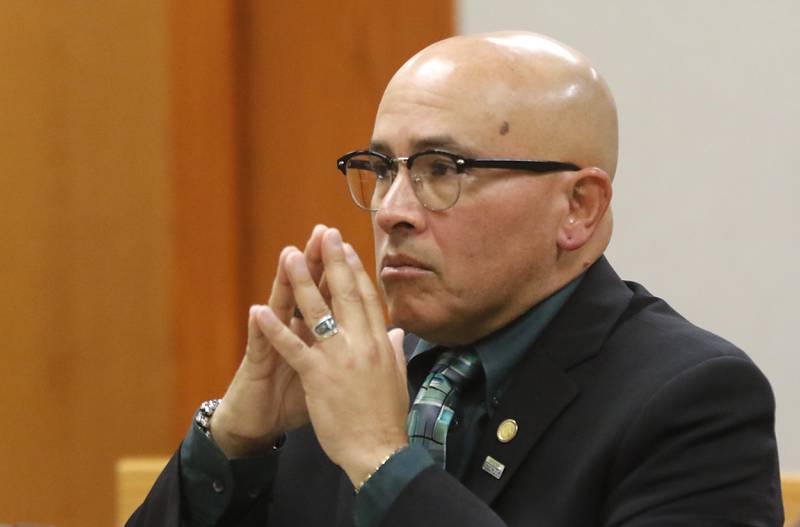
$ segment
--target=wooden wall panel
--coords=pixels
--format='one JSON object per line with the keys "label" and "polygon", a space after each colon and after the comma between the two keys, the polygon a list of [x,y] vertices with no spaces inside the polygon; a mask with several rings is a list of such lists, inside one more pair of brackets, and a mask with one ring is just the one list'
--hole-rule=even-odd
{"label": "wooden wall panel", "polygon": [[0,437],[0,523],[36,522],[67,527],[111,525],[113,510],[113,464],[124,453],[161,453],[175,445],[166,432],[172,416],[172,358],[169,353],[168,300],[168,189],[166,175],[166,14],[154,3],[131,1],[58,2],[7,0],[0,3],[0,130],[0,299],[2,433]]}
{"label": "wooden wall panel", "polygon": [[176,361],[178,365],[175,389],[178,413],[173,429],[178,434],[184,433],[194,411],[202,400],[222,395],[238,363],[238,354],[245,336],[246,322],[242,323],[243,303],[241,292],[244,279],[241,254],[244,231],[240,219],[243,209],[238,190],[242,176],[239,170],[236,144],[239,139],[236,108],[239,100],[236,79],[238,69],[234,2],[211,2],[199,3],[189,0],[173,0],[170,13],[171,159],[172,207],[175,274],[172,289]]}
{"label": "wooden wall panel", "polygon": [[242,354],[247,306],[266,297],[280,247],[303,242],[315,221],[338,226],[366,258],[371,251],[368,217],[352,206],[333,163],[338,153],[367,144],[377,100],[392,71],[415,50],[452,32],[451,4],[352,0],[341,2],[188,2],[6,0],[0,4],[0,127],[0,263],[0,332],[3,336],[0,400],[4,401],[4,432],[0,437],[0,523],[35,522],[70,527],[113,524],[113,469],[116,458],[134,455],[165,455],[174,450],[199,400],[222,392]]}
{"label": "wooden wall panel", "polygon": [[[341,175],[335,170],[335,159],[346,151],[367,145],[381,92],[395,69],[420,48],[453,32],[452,2],[368,0],[283,2],[256,0],[237,2],[232,13],[223,3],[198,6],[194,1],[178,0],[173,3],[174,48],[173,83],[177,169],[175,186],[178,286],[175,306],[178,362],[179,415],[190,415],[201,399],[221,395],[243,353],[248,305],[266,302],[281,247],[304,244],[315,222],[338,227],[368,262],[373,252],[368,215],[351,204]],[[185,90],[202,91],[205,98],[186,104]],[[234,72],[220,64],[221,56],[229,56]],[[198,126],[187,126],[192,114],[201,116]],[[233,106],[224,99],[232,92]]]}
{"label": "wooden wall panel", "polygon": [[248,230],[247,261],[251,267],[245,297],[248,303],[263,302],[269,289],[280,249],[287,244],[303,245],[316,222],[339,227],[371,269],[373,249],[369,214],[357,209],[350,201],[343,178],[334,165],[337,157],[347,151],[368,145],[375,112],[384,88],[394,71],[415,52],[432,42],[453,34],[452,4],[448,1],[382,1],[352,0],[344,2],[311,1],[298,3],[249,1],[244,21],[247,35],[246,122],[245,170],[248,175],[246,200]]}

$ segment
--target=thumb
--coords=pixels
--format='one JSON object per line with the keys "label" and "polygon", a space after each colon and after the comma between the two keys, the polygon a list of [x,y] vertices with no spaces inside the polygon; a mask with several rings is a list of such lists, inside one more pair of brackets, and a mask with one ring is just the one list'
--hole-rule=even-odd
{"label": "thumb", "polygon": [[398,368],[405,378],[407,366],[406,365],[407,363],[403,347],[403,341],[405,333],[401,328],[395,328],[390,330],[387,334],[393,349]]}

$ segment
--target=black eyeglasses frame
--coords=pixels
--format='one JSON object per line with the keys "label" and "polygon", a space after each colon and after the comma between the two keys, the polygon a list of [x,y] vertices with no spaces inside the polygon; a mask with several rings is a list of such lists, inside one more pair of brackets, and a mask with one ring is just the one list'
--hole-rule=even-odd
{"label": "black eyeglasses frame", "polygon": [[371,150],[355,150],[347,153],[337,159],[337,168],[346,176],[346,164],[349,159],[358,155],[374,155],[384,159],[392,170],[396,171],[398,160],[404,163],[410,171],[412,167],[414,160],[423,155],[434,154],[447,156],[453,160],[459,173],[469,168],[483,168],[498,169],[521,170],[542,173],[561,171],[573,171],[580,170],[580,167],[572,163],[546,160],[532,160],[489,158],[466,158],[447,151],[435,149],[430,149],[414,153],[410,156],[393,158],[383,153]]}
{"label": "black eyeglasses frame", "polygon": [[[467,168],[475,168],[519,170],[541,174],[563,171],[576,171],[582,169],[577,165],[567,162],[543,160],[504,159],[498,158],[466,158],[448,151],[436,149],[430,149],[414,153],[410,156],[393,158],[381,152],[370,150],[356,150],[348,152],[337,159],[337,169],[347,178],[347,162],[354,157],[361,155],[371,155],[376,156],[384,160],[394,175],[390,184],[394,182],[398,169],[398,163],[404,163],[410,172],[415,159],[421,156],[433,154],[449,157],[455,164],[457,173],[464,173]],[[365,208],[356,201],[356,205],[365,210],[374,211],[371,209]]]}

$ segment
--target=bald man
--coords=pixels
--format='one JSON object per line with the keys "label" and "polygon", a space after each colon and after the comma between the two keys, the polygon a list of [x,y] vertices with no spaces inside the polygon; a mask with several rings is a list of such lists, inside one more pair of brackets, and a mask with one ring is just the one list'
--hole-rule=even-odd
{"label": "bald man", "polygon": [[742,351],[720,338],[692,325],[638,284],[620,281],[603,255],[611,234],[610,200],[617,159],[617,122],[614,101],[603,79],[581,54],[547,37],[523,32],[455,37],[432,45],[412,58],[392,77],[379,106],[369,149],[347,153],[337,161],[357,206],[371,212],[378,282],[395,329],[387,333],[380,298],[359,257],[335,229],[317,225],[303,251],[290,246],[282,252],[269,304],[251,308],[247,352],[223,400],[204,404],[181,447],[128,525],[357,526],[537,526],[782,525],[773,396],[765,378]]}

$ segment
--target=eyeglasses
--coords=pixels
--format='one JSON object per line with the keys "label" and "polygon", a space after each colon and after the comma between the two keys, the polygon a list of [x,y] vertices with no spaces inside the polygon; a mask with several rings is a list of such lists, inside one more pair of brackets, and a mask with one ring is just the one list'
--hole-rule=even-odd
{"label": "eyeglasses", "polygon": [[345,175],[351,196],[356,205],[363,209],[373,212],[377,211],[397,176],[400,164],[404,164],[408,170],[415,194],[424,207],[432,211],[441,211],[452,207],[460,197],[462,176],[468,168],[478,168],[520,170],[542,174],[551,172],[581,170],[576,164],[553,161],[505,159],[468,159],[449,152],[438,150],[426,150],[407,157],[392,158],[382,153],[368,150],[357,150],[345,154],[337,160],[337,168]]}

